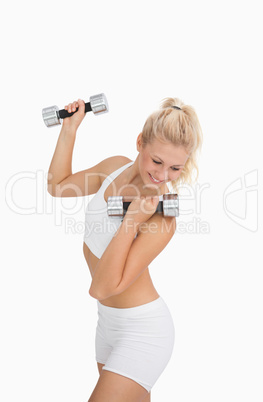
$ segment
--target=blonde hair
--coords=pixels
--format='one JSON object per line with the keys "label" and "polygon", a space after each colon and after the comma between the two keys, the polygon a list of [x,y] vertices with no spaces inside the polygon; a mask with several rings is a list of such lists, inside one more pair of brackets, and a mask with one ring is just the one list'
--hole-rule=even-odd
{"label": "blonde hair", "polygon": [[[179,177],[170,183],[174,192],[178,192],[178,185],[185,184],[193,184],[197,179],[199,175],[198,163],[198,158],[201,151],[203,136],[201,127],[198,118],[194,109],[192,106],[186,105],[178,98],[167,98],[162,101],[160,109],[154,112],[147,118],[142,131],[142,144],[144,147],[147,143],[151,143],[156,139],[165,142],[170,142],[175,145],[184,147],[189,156]],[[193,177],[194,171],[196,175]]]}

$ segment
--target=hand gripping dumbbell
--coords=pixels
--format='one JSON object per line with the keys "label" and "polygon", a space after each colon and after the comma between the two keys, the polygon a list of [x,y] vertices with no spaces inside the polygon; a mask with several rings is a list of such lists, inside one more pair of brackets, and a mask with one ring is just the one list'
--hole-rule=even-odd
{"label": "hand gripping dumbbell", "polygon": [[[42,114],[44,122],[47,127],[55,126],[61,124],[61,119],[72,116],[78,109],[74,112],[70,113],[65,109],[61,110],[56,106],[53,106],[42,109]],[[85,113],[92,111],[96,115],[108,112],[109,109],[107,100],[105,95],[102,92],[101,94],[95,95],[90,97],[90,101],[87,103],[85,103]]]}
{"label": "hand gripping dumbbell", "polygon": [[[179,217],[179,204],[178,195],[169,193],[163,195],[163,201],[159,201],[155,213],[161,213],[165,216],[172,216]],[[132,201],[123,201],[123,196],[109,196],[107,202],[107,208],[108,216],[115,217],[119,217],[125,215],[131,202]]]}

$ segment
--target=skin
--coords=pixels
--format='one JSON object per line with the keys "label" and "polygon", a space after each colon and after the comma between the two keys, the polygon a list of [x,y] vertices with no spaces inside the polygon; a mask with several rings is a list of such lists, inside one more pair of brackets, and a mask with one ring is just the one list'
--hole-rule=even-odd
{"label": "skin", "polygon": [[[165,194],[167,188],[166,183],[175,180],[179,177],[186,162],[189,156],[184,148],[180,146],[177,146],[169,142],[163,142],[157,139],[150,143],[143,145],[141,140],[142,134],[139,134],[137,141],[137,150],[139,153],[135,162],[135,168],[137,175],[137,180],[139,184],[143,183],[145,187],[142,191],[142,195],[153,192],[157,192],[158,194]],[[149,173],[161,183],[154,183],[149,177]],[[131,176],[130,180],[134,180],[131,172]]]}
{"label": "skin", "polygon": [[[119,231],[127,225],[126,230],[121,236],[116,235],[111,242],[100,259],[95,256],[84,242],[83,252],[91,273],[92,281],[90,292],[91,296],[99,299],[100,303],[110,307],[127,308],[136,306],[156,300],[159,296],[151,280],[147,261],[152,261],[166,245],[174,234],[175,225],[170,225],[171,230],[154,234],[141,230],[144,224],[147,230],[153,224],[160,228],[164,219],[170,223],[175,223],[175,218],[166,218],[154,213],[159,200],[153,197],[169,192],[166,183],[178,178],[189,156],[184,148],[167,142],[163,142],[157,139],[145,145],[142,144],[142,135],[138,134],[136,145],[138,154],[133,164],[122,172],[107,188],[104,194],[105,201],[111,195],[121,195],[133,198]],[[77,129],[85,117],[84,104],[82,99],[65,106],[66,111],[73,112],[79,107],[79,111],[70,118],[64,119],[61,135],[50,167],[51,178],[49,183],[50,193],[55,196],[61,196],[63,190],[65,196],[74,196],[71,184],[79,189],[80,196],[96,193],[100,187],[104,179],[114,171],[131,161],[129,158],[118,156],[106,159],[95,167],[72,175],[71,169],[72,153]],[[150,396],[144,388],[130,379],[109,371],[102,370],[103,364],[97,363],[100,376],[97,384],[88,402],[94,402],[106,400],[109,402],[150,401]],[[111,283],[108,288],[102,289],[97,297],[97,289],[100,283]],[[84,185],[84,175],[92,173],[88,189]],[[145,250],[139,257],[136,251],[136,243],[138,250]],[[149,173],[160,182],[156,183],[150,178]],[[129,227],[128,222],[133,224],[134,230]],[[69,190],[65,190],[65,185],[69,186]],[[135,231],[138,235],[134,241]]]}

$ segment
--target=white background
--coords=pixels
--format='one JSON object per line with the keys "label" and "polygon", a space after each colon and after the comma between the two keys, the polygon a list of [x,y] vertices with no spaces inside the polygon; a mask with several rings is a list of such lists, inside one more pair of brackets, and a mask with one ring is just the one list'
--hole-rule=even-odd
{"label": "white background", "polygon": [[[178,97],[196,109],[204,132],[204,144],[200,161],[199,187],[192,187],[190,199],[181,198],[177,232],[165,250],[151,265],[153,282],[171,310],[176,328],[176,341],[173,355],[166,369],[152,390],[152,401],[203,402],[262,402],[263,348],[262,301],[262,91],[262,29],[261,6],[260,1],[136,1],[46,1],[41,3],[26,0],[6,3],[1,10],[1,135],[1,185],[6,194],[1,197],[1,237],[0,320],[1,330],[0,357],[0,401],[51,402],[86,402],[97,381],[98,375],[94,352],[94,340],[97,317],[96,300],[89,297],[90,275],[82,254],[84,209],[89,198],[54,200],[46,191],[46,176],[59,133],[59,127],[48,129],[43,123],[41,113],[43,107],[57,104],[60,108],[79,97],[87,101],[90,95],[105,92],[109,101],[110,113],[97,117],[89,112],[80,127],[74,150],[73,172],[85,169],[112,155],[124,155],[134,160],[137,155],[135,141],[148,115],[159,106],[160,101],[167,96]],[[74,224],[69,231],[69,218]]]}

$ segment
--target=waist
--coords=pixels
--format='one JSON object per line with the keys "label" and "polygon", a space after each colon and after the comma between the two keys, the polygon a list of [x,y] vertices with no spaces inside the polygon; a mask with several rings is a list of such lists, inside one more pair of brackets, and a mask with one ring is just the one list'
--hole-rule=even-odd
{"label": "waist", "polygon": [[126,317],[130,317],[137,316],[140,314],[148,314],[152,311],[155,311],[160,308],[166,307],[166,303],[164,301],[161,296],[158,295],[158,298],[147,303],[136,306],[135,307],[121,308],[112,307],[104,305],[99,301],[97,299],[98,312],[103,315],[109,316]]}

